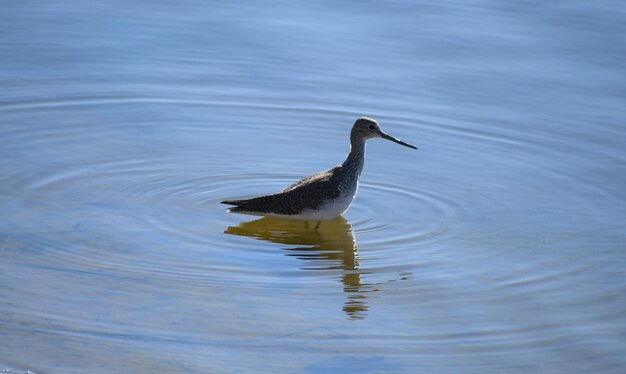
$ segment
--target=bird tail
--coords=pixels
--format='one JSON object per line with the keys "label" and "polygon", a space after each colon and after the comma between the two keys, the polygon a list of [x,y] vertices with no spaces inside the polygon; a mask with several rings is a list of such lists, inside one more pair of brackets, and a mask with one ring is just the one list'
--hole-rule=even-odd
{"label": "bird tail", "polygon": [[234,206],[236,207],[231,207],[226,210],[230,213],[240,213],[249,212],[248,210],[240,206]]}
{"label": "bird tail", "polygon": [[223,204],[230,205],[241,205],[239,204],[243,202],[246,200],[225,200],[220,202]]}
{"label": "bird tail", "polygon": [[245,211],[245,210],[242,205],[245,205],[246,200],[225,200],[220,202],[223,204],[229,205],[233,205],[233,207],[228,208],[227,211],[233,213],[241,212]]}
{"label": "bird tail", "polygon": [[220,203],[228,205],[233,205],[233,207],[228,208],[228,212],[235,213],[259,213],[268,212],[271,207],[274,200],[272,195],[267,195],[249,199],[233,200],[225,200]]}

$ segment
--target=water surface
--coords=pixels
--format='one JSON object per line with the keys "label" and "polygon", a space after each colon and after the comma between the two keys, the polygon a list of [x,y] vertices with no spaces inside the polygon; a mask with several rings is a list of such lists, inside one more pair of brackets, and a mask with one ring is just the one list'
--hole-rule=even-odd
{"label": "water surface", "polygon": [[[0,365],[15,372],[62,373],[157,372],[475,372],[618,373],[626,366],[626,254],[626,78],[623,59],[626,47],[623,5],[613,1],[582,3],[415,2],[369,3],[214,3],[189,1],[174,5],[144,1],[92,3],[59,1],[51,3],[15,2],[4,4],[0,13],[0,311]],[[344,217],[323,224],[318,231],[304,223],[227,214],[218,201],[280,190],[299,178],[341,162],[348,151],[348,132],[355,118],[373,115],[387,132],[419,147],[416,151],[382,140],[370,140],[358,198]]]}

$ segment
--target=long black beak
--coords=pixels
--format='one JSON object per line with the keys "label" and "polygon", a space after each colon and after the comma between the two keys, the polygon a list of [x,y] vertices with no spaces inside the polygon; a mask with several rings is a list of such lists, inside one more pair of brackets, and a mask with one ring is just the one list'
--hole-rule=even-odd
{"label": "long black beak", "polygon": [[379,130],[378,132],[381,137],[388,140],[392,141],[396,143],[413,149],[417,149],[418,148],[414,146],[404,142],[381,131]]}

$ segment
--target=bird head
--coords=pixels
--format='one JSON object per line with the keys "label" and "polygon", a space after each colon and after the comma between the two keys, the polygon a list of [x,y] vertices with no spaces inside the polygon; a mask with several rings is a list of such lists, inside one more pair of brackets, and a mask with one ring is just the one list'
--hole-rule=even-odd
{"label": "bird head", "polygon": [[411,148],[418,149],[414,146],[400,140],[387,134],[380,129],[378,122],[371,118],[367,117],[361,117],[356,120],[353,126],[351,133],[351,139],[359,140],[358,139],[366,140],[374,138],[381,138],[389,140],[401,145]]}

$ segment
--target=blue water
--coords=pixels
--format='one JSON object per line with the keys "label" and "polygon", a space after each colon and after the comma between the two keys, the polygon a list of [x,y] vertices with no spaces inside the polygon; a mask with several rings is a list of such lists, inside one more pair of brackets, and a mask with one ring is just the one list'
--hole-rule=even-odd
{"label": "blue water", "polygon": [[[42,373],[229,373],[284,372],[621,373],[626,365],[626,146],[626,10],[619,1],[579,2],[301,2],[124,2],[4,2],[0,12],[0,370]],[[323,224],[318,232],[303,224],[227,214],[218,201],[278,191],[299,178],[342,162],[348,150],[348,132],[355,119],[364,114],[378,119],[383,130],[420,148],[416,151],[379,139],[368,141],[367,159],[357,200],[343,218]]]}

